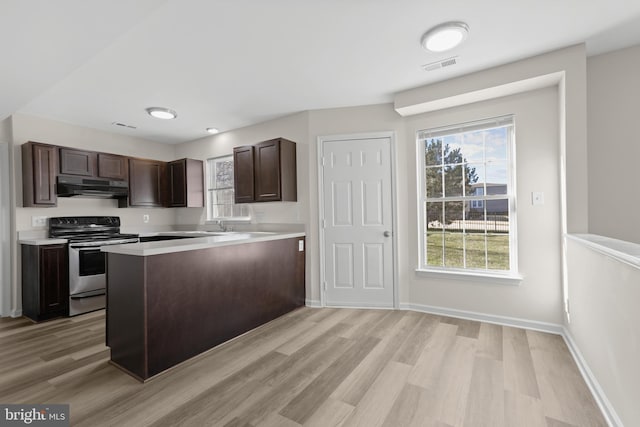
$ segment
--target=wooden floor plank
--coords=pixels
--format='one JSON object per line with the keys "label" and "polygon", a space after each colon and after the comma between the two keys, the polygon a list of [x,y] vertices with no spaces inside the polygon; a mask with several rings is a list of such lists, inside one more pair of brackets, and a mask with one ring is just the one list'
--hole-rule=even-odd
{"label": "wooden floor plank", "polygon": [[379,342],[379,339],[371,337],[365,337],[360,340],[357,340],[351,348],[340,358],[321,374],[299,394],[286,406],[280,412],[280,414],[303,425],[311,414],[317,410],[321,405],[334,391],[337,387],[351,372],[371,351]]}
{"label": "wooden floor plank", "polygon": [[541,400],[523,394],[512,392],[507,390],[504,394],[505,410],[505,422],[507,426],[536,427],[547,427],[547,425]]}
{"label": "wooden floor plank", "polygon": [[307,420],[304,424],[305,427],[338,427],[344,425],[347,419],[355,409],[353,406],[332,398],[328,398]]}
{"label": "wooden floor plank", "polygon": [[503,327],[503,347],[504,369],[505,389],[511,391],[524,394],[536,398],[540,398],[540,393],[527,337],[525,330],[508,327]]}
{"label": "wooden floor plank", "polygon": [[563,340],[560,336],[534,331],[526,331],[529,342],[536,375],[540,385],[541,400],[545,409],[545,414],[549,417],[570,424],[591,427],[603,427],[607,425],[600,412],[598,407],[571,356]]}
{"label": "wooden floor plank", "polygon": [[386,334],[380,336],[384,338],[379,343],[340,385],[331,396],[334,398],[340,400],[353,406],[357,405],[373,383],[404,342],[408,339],[409,334],[416,325],[417,318],[413,316],[406,316],[404,312],[396,312],[403,316],[398,321],[393,323],[393,327],[387,330]]}
{"label": "wooden floor plank", "polygon": [[480,322],[465,319],[461,319],[442,316],[441,321],[442,323],[446,323],[459,326],[458,327],[457,335],[460,336],[477,339],[479,334],[480,326]]}
{"label": "wooden floor plank", "polygon": [[368,390],[349,418],[344,423],[349,426],[364,427],[375,427],[383,424],[405,384],[412,367],[407,365],[396,362],[389,362],[380,375]]}
{"label": "wooden floor plank", "polygon": [[429,391],[421,387],[406,383],[383,423],[383,427],[449,427],[451,426],[435,419],[432,406],[433,400]]}
{"label": "wooden floor plank", "polygon": [[283,316],[188,361],[142,384],[108,363],[109,349],[104,346],[104,311],[36,324],[24,319],[0,319],[0,401],[4,403],[70,403],[72,426],[175,426],[232,425],[273,427],[374,425],[450,427],[480,426],[557,427],[606,426],[603,418],[562,338],[554,335],[409,311],[354,309],[326,309],[305,307]]}
{"label": "wooden floor plank", "polygon": [[399,348],[394,357],[394,361],[410,365],[415,365],[429,338],[440,321],[439,317],[426,314],[417,315],[418,323],[411,332],[410,335]]}
{"label": "wooden floor plank", "polygon": [[457,330],[457,326],[443,323],[439,323],[428,340],[412,371],[409,379],[409,383],[427,388],[435,387],[440,376],[442,366],[445,362],[445,357],[455,342]]}
{"label": "wooden floor plank", "polygon": [[501,361],[503,360],[503,333],[502,326],[488,323],[482,323],[479,330],[477,354],[478,357],[483,357]]}
{"label": "wooden floor plank", "polygon": [[453,345],[447,349],[440,366],[436,381],[428,386],[430,394],[435,419],[454,426],[463,426],[465,417],[473,369],[477,340],[461,336],[455,336]]}
{"label": "wooden floor plank", "polygon": [[510,427],[505,422],[504,381],[502,361],[480,357],[476,357],[473,366],[473,370],[467,403],[464,424],[465,427]]}

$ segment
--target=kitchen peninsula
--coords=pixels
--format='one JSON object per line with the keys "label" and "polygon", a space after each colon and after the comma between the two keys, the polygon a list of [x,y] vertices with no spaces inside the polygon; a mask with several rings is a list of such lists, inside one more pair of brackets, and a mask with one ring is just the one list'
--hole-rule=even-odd
{"label": "kitchen peninsula", "polygon": [[303,305],[305,300],[305,244],[304,233],[235,232],[231,233],[213,233],[209,236],[104,247],[107,257],[107,344],[111,349],[111,362],[142,381]]}

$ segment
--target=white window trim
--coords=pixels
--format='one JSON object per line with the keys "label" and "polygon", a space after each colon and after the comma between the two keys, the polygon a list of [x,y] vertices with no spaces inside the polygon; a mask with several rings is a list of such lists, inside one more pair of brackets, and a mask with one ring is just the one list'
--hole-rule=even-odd
{"label": "white window trim", "polygon": [[[426,266],[423,261],[426,257],[425,238],[426,234],[424,217],[425,218],[426,186],[424,174],[425,168],[424,144],[418,137],[418,132],[425,132],[425,130],[417,130],[415,135],[416,141],[416,150],[418,218],[418,257],[415,271],[417,275],[445,279],[455,279],[469,280],[490,283],[517,285],[523,280],[523,276],[518,272],[517,229],[517,198],[515,138],[516,120],[515,116],[510,115],[426,130],[430,137],[444,136],[461,129],[468,131],[472,128],[490,127],[502,123],[506,120],[510,120],[512,125],[511,136],[507,149],[508,165],[508,192],[506,196],[509,201],[509,244],[510,270],[488,270],[439,267]],[[472,200],[472,197],[468,197],[464,200]],[[505,194],[499,197],[504,198]],[[483,200],[488,196],[483,196]]]}
{"label": "white window trim", "polygon": [[[209,213],[211,204],[212,203],[210,190],[209,186],[210,178],[210,172],[209,161],[212,160],[220,159],[229,157],[233,158],[233,154],[227,154],[229,155],[224,155],[207,158],[205,162],[206,166],[205,175],[206,179],[205,183],[206,183],[205,189],[206,193],[206,211],[205,213],[206,217],[205,224],[218,224],[222,221],[232,223],[249,223],[251,220],[251,215],[246,216],[226,217],[209,217]],[[250,212],[250,206],[247,206],[247,207]]]}

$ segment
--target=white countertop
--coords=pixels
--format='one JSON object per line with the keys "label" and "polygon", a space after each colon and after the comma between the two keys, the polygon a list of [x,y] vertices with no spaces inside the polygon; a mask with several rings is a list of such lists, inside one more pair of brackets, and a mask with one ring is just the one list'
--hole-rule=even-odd
{"label": "white countertop", "polygon": [[[216,233],[208,232],[207,237],[197,237],[173,240],[169,240],[128,244],[107,246],[101,247],[101,251],[109,253],[137,256],[147,256],[218,247],[232,245],[300,237],[306,236],[304,232],[252,232],[238,232]],[[142,234],[140,236],[167,235],[180,235],[185,236],[202,235],[202,232],[186,232],[166,232]]]}
{"label": "white countertop", "polygon": [[23,239],[19,240],[20,245],[21,244],[30,245],[44,245],[61,244],[65,244],[68,242],[67,239],[42,238],[34,238],[32,239]]}

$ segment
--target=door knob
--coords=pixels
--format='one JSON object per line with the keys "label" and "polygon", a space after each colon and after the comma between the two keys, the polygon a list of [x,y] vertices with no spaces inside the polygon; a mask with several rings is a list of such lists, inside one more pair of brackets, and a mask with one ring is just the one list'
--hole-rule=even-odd
{"label": "door knob", "polygon": [[385,236],[383,237],[389,237],[391,236],[391,232],[389,231],[384,231],[383,235]]}

